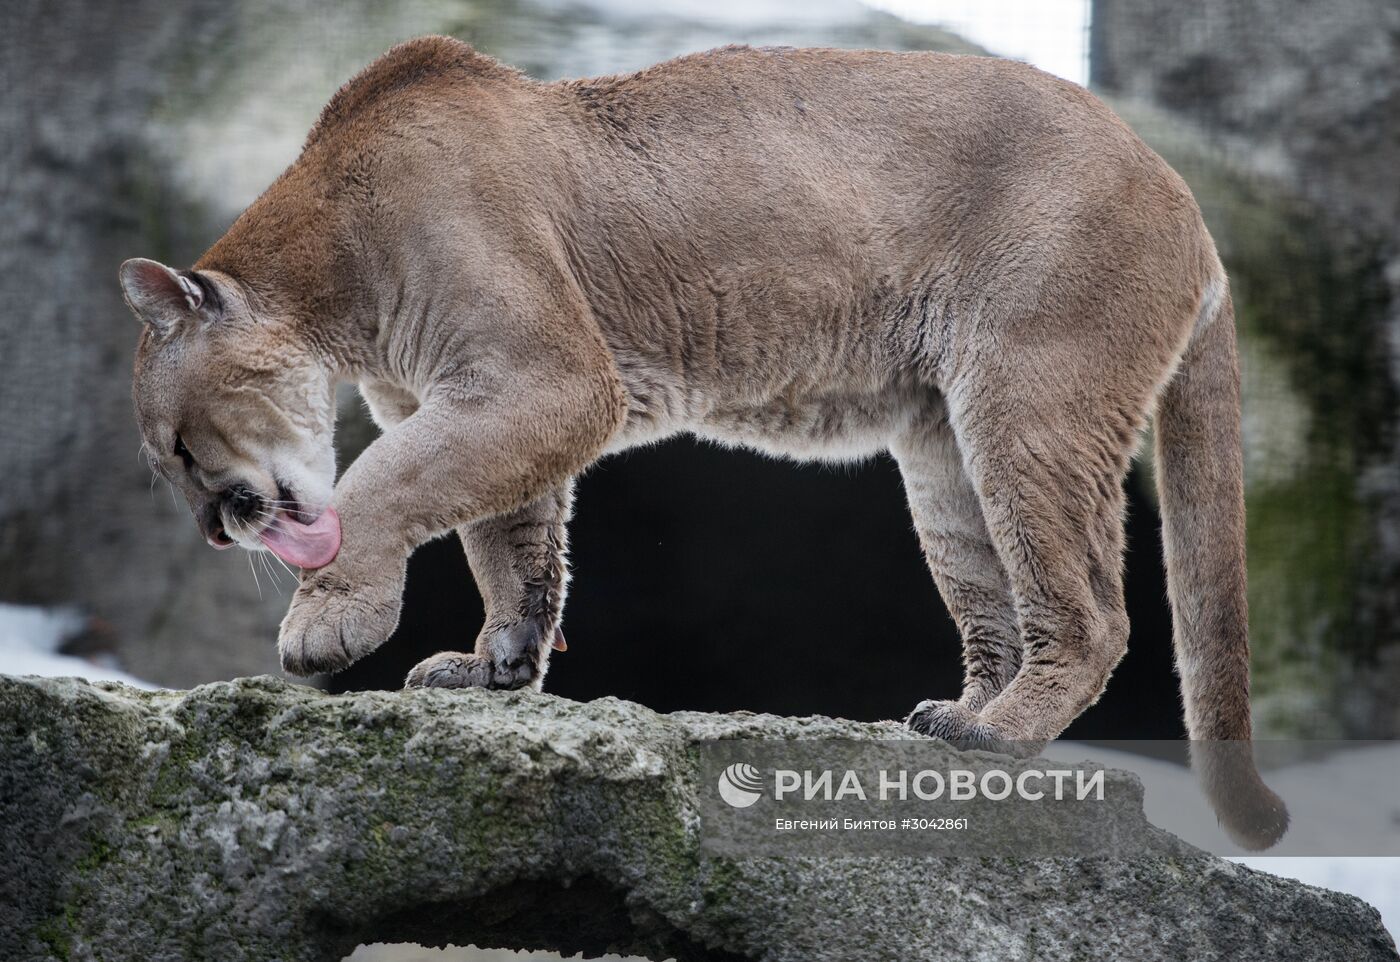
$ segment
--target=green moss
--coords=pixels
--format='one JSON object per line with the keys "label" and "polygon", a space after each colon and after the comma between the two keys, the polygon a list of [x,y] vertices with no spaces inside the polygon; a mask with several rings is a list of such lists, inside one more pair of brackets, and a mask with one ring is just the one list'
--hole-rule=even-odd
{"label": "green moss", "polygon": [[51,955],[65,961],[71,959],[73,935],[77,928],[76,911],[72,905],[65,905],[62,913],[40,924],[35,931],[36,936],[48,949]]}
{"label": "green moss", "polygon": [[193,735],[187,735],[171,741],[166,755],[158,771],[150,793],[150,803],[155,806],[169,808],[179,807],[184,795],[189,789],[188,773],[192,766],[204,756],[209,746],[201,739]]}
{"label": "green moss", "polygon": [[710,862],[709,869],[704,878],[702,897],[707,908],[714,918],[724,918],[726,914],[738,912],[737,902],[748,890],[747,884],[739,867],[727,859],[715,859]]}
{"label": "green moss", "polygon": [[84,874],[92,872],[111,861],[115,854],[114,848],[103,838],[95,838],[89,853],[77,861],[74,866],[77,871]]}
{"label": "green moss", "polygon": [[1382,307],[1376,289],[1378,272],[1362,253],[1323,246],[1318,230],[1287,207],[1273,222],[1256,223],[1248,244],[1238,247],[1229,264],[1236,290],[1241,337],[1261,341],[1285,363],[1291,390],[1306,406],[1308,422],[1290,469],[1248,486],[1251,631],[1261,730],[1275,737],[1347,737],[1341,705],[1351,668],[1374,657],[1384,639],[1368,627],[1364,600],[1379,519],[1359,487],[1366,465],[1386,455],[1395,405],[1380,343]]}

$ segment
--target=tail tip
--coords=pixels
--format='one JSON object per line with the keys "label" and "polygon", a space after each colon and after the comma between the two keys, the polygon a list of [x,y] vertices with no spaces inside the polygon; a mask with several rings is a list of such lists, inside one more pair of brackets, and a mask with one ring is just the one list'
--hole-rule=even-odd
{"label": "tail tip", "polygon": [[1246,737],[1228,740],[1198,741],[1192,743],[1192,762],[1200,777],[1202,786],[1220,824],[1232,841],[1246,851],[1261,851],[1272,847],[1284,836],[1290,825],[1289,812],[1283,800],[1265,784],[1255,764],[1252,744]]}
{"label": "tail tip", "polygon": [[1219,820],[1231,840],[1246,851],[1257,852],[1272,848],[1287,832],[1290,822],[1289,812],[1283,800],[1260,781],[1255,791],[1243,792],[1238,791],[1218,800],[1222,803],[1217,809]]}

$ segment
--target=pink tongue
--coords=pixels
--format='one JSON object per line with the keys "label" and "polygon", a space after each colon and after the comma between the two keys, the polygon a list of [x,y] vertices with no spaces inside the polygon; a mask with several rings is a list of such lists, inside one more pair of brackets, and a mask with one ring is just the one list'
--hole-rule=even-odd
{"label": "pink tongue", "polygon": [[341,529],[338,516],[333,508],[328,507],[312,524],[302,524],[281,512],[272,526],[262,532],[261,539],[266,547],[285,562],[307,569],[322,568],[336,558],[341,542]]}

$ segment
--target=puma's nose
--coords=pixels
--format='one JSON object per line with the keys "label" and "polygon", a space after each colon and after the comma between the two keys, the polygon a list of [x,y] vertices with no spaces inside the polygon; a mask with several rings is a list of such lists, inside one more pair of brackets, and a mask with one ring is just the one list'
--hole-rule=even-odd
{"label": "puma's nose", "polygon": [[242,484],[237,484],[225,490],[222,495],[223,508],[227,515],[232,521],[244,523],[250,522],[257,513],[261,498],[250,488]]}
{"label": "puma's nose", "polygon": [[197,517],[198,524],[208,543],[213,547],[222,550],[233,546],[234,542],[227,533],[219,509],[218,502],[210,502]]}

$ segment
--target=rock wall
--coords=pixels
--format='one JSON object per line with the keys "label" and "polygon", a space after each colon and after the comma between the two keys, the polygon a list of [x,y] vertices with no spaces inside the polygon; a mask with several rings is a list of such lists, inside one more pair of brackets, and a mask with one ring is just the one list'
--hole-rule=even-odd
{"label": "rock wall", "polygon": [[[233,26],[233,10],[210,0],[174,5],[144,0],[118,5],[20,0],[0,12],[0,181],[0,219],[7,231],[0,253],[0,448],[0,597],[9,603],[74,604],[105,622],[127,668],[140,677],[183,683],[276,668],[271,632],[284,605],[270,588],[263,598],[248,573],[213,558],[190,525],[187,512],[156,487],[141,456],[130,402],[130,369],[139,327],[122,302],[115,271],[124,258],[139,254],[188,263],[218,223],[207,202],[177,187],[153,141],[151,113],[171,87],[189,82],[176,73],[207,38]],[[265,644],[233,645],[219,638],[267,639]]]}
{"label": "rock wall", "polygon": [[[1400,5],[1388,0],[1341,0],[1332,4],[1299,0],[1204,0],[1190,5],[1161,0],[1094,0],[1091,39],[1091,84],[1119,97],[1148,101],[1194,123],[1213,137],[1233,162],[1266,175],[1312,203],[1316,219],[1312,229],[1374,255],[1389,293],[1389,362],[1393,382],[1400,385],[1400,175]],[[1390,552],[1400,552],[1400,512],[1393,513]],[[1371,483],[1400,487],[1400,465],[1392,475]]]}
{"label": "rock wall", "polygon": [[[426,691],[332,696],[265,678],[215,684],[188,692],[140,693],[120,685],[0,678],[0,959],[160,962],[342,959],[358,942],[407,941],[701,960],[1020,959],[1248,960],[1396,959],[1394,946],[1374,910],[1355,898],[1260,874],[1162,839],[1160,854],[1129,859],[1013,858],[729,858],[701,852],[696,744],[713,739],[908,739],[900,726],[754,715],[658,714],[614,698],[583,704],[532,693]],[[1114,814],[1149,832],[1139,808],[1121,807]],[[1129,775],[1108,773],[1112,790],[1131,787]],[[1140,791],[1120,794],[1140,806]]]}
{"label": "rock wall", "polygon": [[[1296,472],[1297,495],[1250,498],[1251,581],[1261,575],[1287,588],[1250,599],[1256,636],[1287,636],[1297,678],[1310,671],[1339,679],[1345,696],[1329,707],[1280,697],[1276,715],[1333,719],[1334,728],[1266,721],[1270,730],[1336,737],[1388,737],[1400,729],[1392,693],[1400,678],[1400,175],[1400,5],[1391,0],[1200,0],[1094,0],[1091,37],[1091,85],[1127,106],[1145,104],[1195,132],[1217,154],[1216,168],[1240,171],[1276,200],[1269,219],[1220,216],[1219,178],[1183,173],[1201,199],[1231,274],[1244,338],[1246,380],[1264,374],[1281,360],[1304,411],[1247,410],[1246,439],[1260,422],[1310,424],[1306,470]],[[1277,573],[1326,556],[1335,590],[1310,591],[1323,580]],[[1251,465],[1246,477],[1261,478],[1297,457],[1274,451],[1269,465]],[[1243,194],[1238,176],[1228,192]],[[1138,129],[1161,150],[1149,130]]]}
{"label": "rock wall", "polygon": [[1146,99],[1228,137],[1239,154],[1253,166],[1291,184],[1324,208],[1337,224],[1384,237],[1393,248],[1400,246],[1400,178],[1395,177],[1400,155],[1400,6],[1389,0],[1343,0],[1324,4],[1305,0],[1201,0],[1190,5],[1163,0],[1094,0],[1091,37],[1091,85],[1121,96]]}

